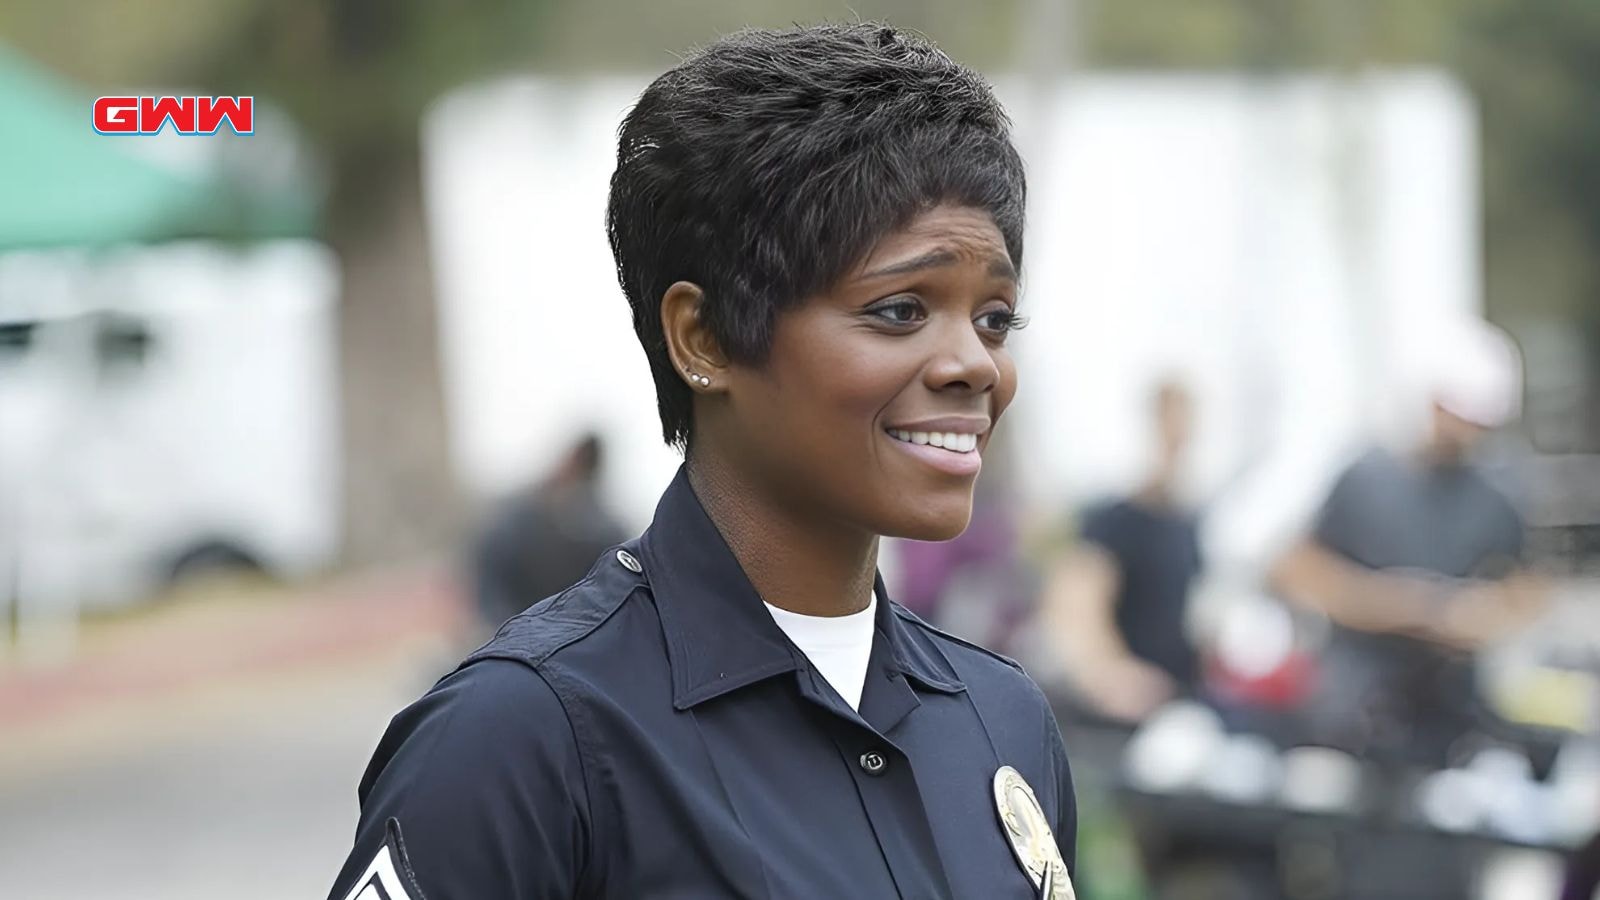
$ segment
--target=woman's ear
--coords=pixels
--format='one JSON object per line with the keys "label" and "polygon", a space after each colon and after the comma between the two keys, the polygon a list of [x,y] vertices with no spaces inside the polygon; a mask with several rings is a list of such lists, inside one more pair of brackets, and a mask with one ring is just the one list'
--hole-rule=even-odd
{"label": "woman's ear", "polygon": [[728,360],[706,322],[703,314],[704,294],[700,287],[690,282],[680,281],[671,285],[663,295],[660,308],[662,327],[670,359],[679,375],[695,392],[711,392],[723,390],[727,385]]}

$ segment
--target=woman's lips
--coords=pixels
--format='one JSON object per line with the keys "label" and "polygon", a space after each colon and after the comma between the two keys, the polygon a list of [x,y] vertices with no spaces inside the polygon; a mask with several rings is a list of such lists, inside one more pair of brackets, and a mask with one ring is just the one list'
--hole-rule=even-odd
{"label": "woman's lips", "polygon": [[[947,474],[958,476],[974,476],[981,470],[982,460],[977,446],[979,435],[954,433],[932,435],[922,432],[911,432],[890,428],[885,434],[888,439],[903,451],[932,467]],[[950,443],[955,449],[947,449],[934,443]],[[968,446],[972,449],[962,449]]]}

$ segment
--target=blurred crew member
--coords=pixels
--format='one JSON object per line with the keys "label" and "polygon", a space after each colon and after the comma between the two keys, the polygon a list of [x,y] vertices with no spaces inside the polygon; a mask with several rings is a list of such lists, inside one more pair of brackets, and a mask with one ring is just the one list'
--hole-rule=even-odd
{"label": "blurred crew member", "polygon": [[1524,523],[1511,502],[1471,462],[1471,453],[1487,433],[1513,419],[1520,402],[1520,362],[1508,337],[1485,323],[1472,322],[1451,333],[1430,373],[1431,415],[1426,439],[1408,455],[1373,449],[1342,474],[1316,518],[1311,533],[1278,562],[1271,576],[1276,589],[1290,600],[1327,615],[1335,627],[1323,657],[1323,685],[1308,712],[1319,739],[1353,752],[1407,757],[1441,765],[1450,742],[1471,728],[1477,712],[1471,652],[1527,623],[1543,604],[1544,587],[1523,565]]}
{"label": "blurred crew member", "polygon": [[622,527],[603,505],[598,491],[603,448],[599,435],[585,434],[544,479],[509,498],[496,513],[474,551],[477,602],[484,622],[491,630],[539,600],[549,597],[580,579],[598,555],[627,538]]}
{"label": "blurred crew member", "polygon": [[1202,568],[1196,516],[1178,499],[1176,487],[1192,428],[1192,401],[1187,391],[1174,381],[1161,384],[1153,397],[1152,417],[1158,452],[1152,470],[1134,495],[1093,506],[1082,515],[1078,544],[1054,567],[1044,594],[1043,616],[1073,687],[1094,712],[1123,722],[1137,722],[1173,696],[1188,692],[1199,682],[1199,660],[1184,628],[1191,584]]}

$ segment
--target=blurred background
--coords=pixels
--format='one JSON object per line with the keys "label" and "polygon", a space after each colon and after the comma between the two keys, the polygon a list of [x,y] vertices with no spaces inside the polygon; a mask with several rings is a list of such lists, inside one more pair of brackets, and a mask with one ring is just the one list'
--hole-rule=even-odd
{"label": "blurred background", "polygon": [[[973,526],[956,542],[886,545],[883,566],[897,599],[946,627],[1023,659],[1055,701],[1080,785],[1082,898],[1590,898],[1600,858],[1600,240],[1600,5],[1591,0],[859,0],[853,1],[288,0],[0,1],[0,897],[322,897],[349,847],[359,776],[387,720],[503,618],[576,578],[600,549],[643,528],[678,459],[660,441],[651,382],[612,269],[601,223],[617,124],[637,93],[684,50],[738,28],[864,16],[920,30],[992,79],[1015,120],[1031,188],[1018,400],[986,464]],[[90,128],[95,96],[252,94],[258,118],[252,135],[108,137]]]}

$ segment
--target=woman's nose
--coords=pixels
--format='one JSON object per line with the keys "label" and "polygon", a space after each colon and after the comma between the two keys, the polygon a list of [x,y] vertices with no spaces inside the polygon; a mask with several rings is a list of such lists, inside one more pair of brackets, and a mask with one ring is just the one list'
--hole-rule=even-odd
{"label": "woman's nose", "polygon": [[941,333],[936,359],[926,368],[927,386],[934,391],[965,389],[977,394],[994,390],[1000,378],[1000,370],[991,350],[985,343],[972,322],[957,322]]}

